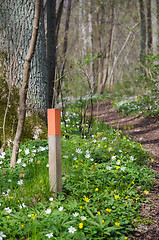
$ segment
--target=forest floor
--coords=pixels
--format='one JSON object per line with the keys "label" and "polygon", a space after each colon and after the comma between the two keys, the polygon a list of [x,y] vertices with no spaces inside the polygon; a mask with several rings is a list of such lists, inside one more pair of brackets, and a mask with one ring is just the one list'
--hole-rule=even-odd
{"label": "forest floor", "polygon": [[93,115],[98,118],[102,121],[113,126],[114,127],[122,130],[125,134],[129,134],[134,140],[141,143],[143,147],[146,151],[150,152],[150,156],[154,159],[153,163],[150,159],[147,164],[151,166],[152,171],[156,174],[155,183],[147,197],[149,201],[147,202],[143,202],[140,211],[142,215],[142,219],[143,219],[142,223],[137,226],[133,234],[134,238],[132,239],[145,240],[159,240],[159,119],[153,117],[135,116],[127,116],[123,117],[117,109],[112,108],[110,100],[94,103],[93,110]]}

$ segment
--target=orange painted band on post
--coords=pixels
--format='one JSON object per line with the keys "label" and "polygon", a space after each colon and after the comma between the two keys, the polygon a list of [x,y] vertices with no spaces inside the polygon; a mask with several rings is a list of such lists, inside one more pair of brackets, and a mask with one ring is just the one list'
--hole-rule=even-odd
{"label": "orange painted band on post", "polygon": [[48,125],[48,135],[61,135],[61,113],[60,109],[47,109],[47,113]]}

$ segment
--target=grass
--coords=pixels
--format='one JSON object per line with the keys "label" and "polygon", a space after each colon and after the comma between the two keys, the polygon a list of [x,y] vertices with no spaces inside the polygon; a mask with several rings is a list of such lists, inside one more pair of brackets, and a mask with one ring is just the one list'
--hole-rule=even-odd
{"label": "grass", "polygon": [[77,239],[85,240],[98,239],[120,240],[129,239],[136,224],[136,217],[140,223],[139,209],[142,202],[147,199],[154,176],[148,167],[146,163],[149,157],[148,153],[144,152],[141,145],[133,141],[129,136],[125,136],[122,132],[107,125],[94,121],[90,132],[88,132],[88,123],[82,124],[82,131],[80,127],[81,117],[81,103],[77,102],[76,104],[72,104],[65,115],[66,124],[62,123],[62,155],[63,173],[62,177],[63,185],[63,190],[56,198],[53,192],[50,192],[49,187],[48,148],[47,140],[29,140],[21,145],[18,159],[16,169],[9,169],[10,158],[8,150],[0,155],[0,175],[1,179],[0,186],[0,233],[1,239],[23,239],[27,240],[54,239],[58,240]]}

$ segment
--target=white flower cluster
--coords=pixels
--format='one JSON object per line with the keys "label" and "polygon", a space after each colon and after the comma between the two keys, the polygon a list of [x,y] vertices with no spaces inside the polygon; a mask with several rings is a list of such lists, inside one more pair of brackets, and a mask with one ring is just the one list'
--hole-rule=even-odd
{"label": "white flower cluster", "polygon": [[7,153],[3,152],[1,153],[0,154],[0,158],[3,159],[4,159],[6,154]]}

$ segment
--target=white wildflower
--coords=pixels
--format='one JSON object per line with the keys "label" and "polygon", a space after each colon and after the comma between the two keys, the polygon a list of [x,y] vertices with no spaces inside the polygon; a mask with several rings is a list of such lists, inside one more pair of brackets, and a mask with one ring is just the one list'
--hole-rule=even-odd
{"label": "white wildflower", "polygon": [[0,231],[0,240],[4,240],[2,239],[7,236],[5,234],[4,235],[2,231]]}
{"label": "white wildflower", "polygon": [[72,214],[74,215],[72,216],[76,217],[80,214],[76,212]]}
{"label": "white wildflower", "polygon": [[103,137],[102,140],[106,140],[106,137]]}
{"label": "white wildflower", "polygon": [[16,183],[21,186],[22,184],[23,186],[23,180],[21,179]]}
{"label": "white wildflower", "polygon": [[68,227],[69,233],[75,233],[73,232],[78,231],[73,227],[71,225],[69,229]]}
{"label": "white wildflower", "polygon": [[39,136],[39,135],[36,134],[32,137],[36,140],[37,140]]}
{"label": "white wildflower", "polygon": [[7,153],[3,152],[2,152],[0,156],[0,158],[4,159],[5,158],[5,154]]}
{"label": "white wildflower", "polygon": [[38,152],[46,150],[46,148],[41,146],[37,149],[38,151]]}
{"label": "white wildflower", "polygon": [[113,168],[109,166],[106,166],[107,171],[108,170],[111,170]]}
{"label": "white wildflower", "polygon": [[27,156],[30,152],[30,150],[28,149],[27,150],[26,148],[25,153]]}
{"label": "white wildflower", "polygon": [[82,221],[86,220],[86,217],[85,216],[81,216],[81,220],[84,220]]}
{"label": "white wildflower", "polygon": [[82,151],[82,150],[78,148],[76,149],[76,153],[80,153],[81,155]]}
{"label": "white wildflower", "polygon": [[8,207],[4,209],[9,215],[12,211],[12,209],[11,209]]}
{"label": "white wildflower", "polygon": [[120,168],[123,172],[124,171],[126,167],[122,167]]}
{"label": "white wildflower", "polygon": [[88,152],[85,156],[85,158],[90,158],[90,154]]}
{"label": "white wildflower", "polygon": [[29,162],[33,162],[33,158],[30,158]]}
{"label": "white wildflower", "polygon": [[62,205],[60,208],[57,209],[60,211],[64,210],[63,209]]}
{"label": "white wildflower", "polygon": [[46,214],[50,214],[51,213],[51,209],[49,209],[45,210],[45,212]]}
{"label": "white wildflower", "polygon": [[44,235],[49,238],[53,237],[53,233],[49,233],[49,234]]}
{"label": "white wildflower", "polygon": [[17,164],[21,163],[21,159],[20,157],[17,161]]}
{"label": "white wildflower", "polygon": [[111,159],[112,161],[116,160],[116,156],[112,156]]}
{"label": "white wildflower", "polygon": [[134,159],[134,157],[132,156],[130,156],[130,160],[133,161]]}
{"label": "white wildflower", "polygon": [[115,162],[117,163],[115,164],[120,165],[120,161],[119,160]]}

